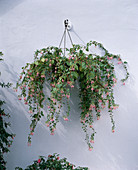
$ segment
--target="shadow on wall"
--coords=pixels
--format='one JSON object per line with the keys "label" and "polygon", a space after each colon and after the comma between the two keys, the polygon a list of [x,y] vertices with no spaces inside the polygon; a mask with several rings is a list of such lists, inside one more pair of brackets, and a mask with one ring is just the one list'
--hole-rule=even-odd
{"label": "shadow on wall", "polygon": [[25,0],[0,0],[0,16],[4,15],[5,14],[10,10],[11,10],[24,1]]}

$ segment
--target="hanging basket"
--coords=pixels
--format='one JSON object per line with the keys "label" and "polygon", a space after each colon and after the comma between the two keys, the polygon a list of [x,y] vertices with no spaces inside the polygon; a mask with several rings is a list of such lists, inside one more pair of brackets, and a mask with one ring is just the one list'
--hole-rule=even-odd
{"label": "hanging basket", "polygon": [[[28,105],[29,111],[31,118],[30,133],[28,138],[29,146],[31,142],[31,137],[37,124],[41,117],[45,115],[47,117],[46,122],[47,127],[49,127],[52,136],[56,128],[56,126],[59,121],[59,117],[61,114],[61,109],[65,101],[68,109],[64,112],[63,119],[68,122],[70,109],[69,101],[71,93],[71,89],[74,88],[75,82],[78,81],[79,83],[79,92],[81,113],[80,114],[80,120],[83,129],[86,134],[86,139],[89,149],[92,150],[92,143],[94,143],[95,130],[93,126],[95,114],[98,121],[104,108],[107,107],[111,119],[112,127],[112,132],[114,132],[115,127],[115,123],[113,119],[113,110],[119,107],[115,102],[113,92],[113,88],[117,82],[114,67],[115,59],[118,64],[122,65],[122,67],[126,72],[125,78],[121,80],[123,85],[128,78],[129,74],[126,66],[127,62],[122,61],[119,55],[115,55],[111,54],[104,48],[102,44],[95,41],[91,41],[85,46],[75,45],[71,48],[63,50],[57,47],[50,47],[44,48],[35,52],[34,59],[34,63],[27,63],[22,72],[16,86],[15,91],[19,88],[21,89],[21,94],[18,96],[20,101],[23,97],[25,105]],[[43,89],[45,81],[49,83],[51,87],[50,92],[51,93],[50,97],[46,98]],[[91,54],[90,47],[94,45],[97,48],[101,49],[104,53],[103,57],[92,53]],[[47,113],[43,110],[45,104],[48,109]],[[67,51],[65,56],[65,50]],[[91,130],[91,134],[89,133]]]}

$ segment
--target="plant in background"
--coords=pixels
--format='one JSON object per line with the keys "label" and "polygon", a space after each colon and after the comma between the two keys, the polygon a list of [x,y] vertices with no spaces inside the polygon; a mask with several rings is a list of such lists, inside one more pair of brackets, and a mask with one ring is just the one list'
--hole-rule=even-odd
{"label": "plant in background", "polygon": [[[42,156],[39,156],[41,157],[37,160],[35,160],[33,164],[28,166],[27,167],[25,170],[39,170],[37,169],[43,170],[47,169],[48,170],[69,170],[73,169],[78,170],[87,170],[89,169],[85,167],[81,168],[83,167],[77,167],[74,165],[68,162],[66,158],[61,159],[59,158],[59,154],[54,154],[52,155],[48,155],[48,157],[47,158]],[[23,170],[22,168],[18,167],[14,168],[17,170]]]}
{"label": "plant in background", "polygon": [[[24,103],[28,106],[32,121],[30,125],[30,133],[28,139],[29,145],[33,134],[38,121],[40,121],[41,117],[44,116],[44,105],[47,105],[49,111],[46,114],[47,119],[46,124],[49,128],[52,136],[56,128],[56,125],[59,121],[59,116],[61,112],[61,109],[64,104],[67,104],[67,109],[63,116],[64,121],[68,121],[70,109],[69,101],[71,93],[71,89],[74,88],[75,82],[78,81],[79,85],[80,107],[82,111],[80,115],[80,120],[83,129],[86,134],[86,139],[90,152],[92,149],[92,143],[94,143],[95,130],[93,126],[95,117],[99,120],[103,108],[108,107],[108,111],[111,118],[112,126],[112,132],[114,132],[115,127],[115,123],[113,119],[113,110],[119,107],[115,102],[113,92],[113,88],[117,81],[114,64],[117,61],[118,64],[122,65],[126,72],[125,78],[121,80],[123,85],[127,79],[129,75],[128,71],[126,66],[127,62],[123,62],[119,55],[115,55],[111,54],[104,48],[102,44],[95,41],[91,41],[85,46],[75,45],[71,48],[65,50],[69,53],[65,56],[61,48],[53,47],[44,48],[35,52],[34,61],[33,63],[27,63],[25,67],[22,67],[22,72],[16,86],[15,90],[16,92],[18,87],[22,90],[19,96],[18,96],[20,101],[23,97]],[[46,98],[43,89],[45,80],[49,83],[51,87],[51,96]],[[104,54],[100,56],[96,54],[92,54],[90,51],[91,46],[94,46],[100,48]]]}
{"label": "plant in background", "polygon": [[[1,100],[0,101],[0,169],[2,170],[6,169],[6,161],[5,161],[3,156],[5,155],[3,154],[9,152],[9,147],[11,146],[13,139],[15,135],[8,132],[6,131],[8,130],[6,130],[9,125],[10,127],[10,123],[5,121],[5,117],[8,117],[9,119],[10,115],[5,113],[4,110],[3,108],[2,110],[2,106],[5,102]],[[4,82],[0,82],[0,86],[2,87],[6,87],[8,88],[12,85],[9,83],[5,84]],[[0,54],[1,57],[3,55],[1,51]],[[0,58],[1,61],[3,59],[1,58]]]}

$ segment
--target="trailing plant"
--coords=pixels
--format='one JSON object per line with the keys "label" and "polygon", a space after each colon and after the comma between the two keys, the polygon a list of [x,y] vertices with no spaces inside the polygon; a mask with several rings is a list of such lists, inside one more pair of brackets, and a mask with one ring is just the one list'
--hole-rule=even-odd
{"label": "trailing plant", "polygon": [[[123,85],[128,78],[129,74],[126,67],[127,61],[123,62],[120,55],[115,55],[110,53],[104,48],[102,44],[95,41],[90,41],[86,46],[74,45],[71,49],[66,49],[67,55],[65,56],[61,48],[54,47],[50,47],[44,48],[35,52],[34,59],[34,63],[27,63],[25,67],[22,67],[22,72],[18,81],[16,85],[15,92],[19,88],[22,90],[19,96],[19,100],[24,99],[24,103],[29,106],[29,112],[31,116],[30,133],[28,139],[29,145],[31,141],[31,137],[38,122],[44,114],[43,108],[46,104],[49,110],[46,114],[47,117],[46,124],[49,128],[52,136],[56,128],[56,126],[59,121],[59,116],[61,112],[61,109],[64,104],[67,104],[67,110],[64,114],[63,117],[65,121],[69,121],[68,120],[70,109],[69,101],[71,93],[71,89],[74,88],[75,82],[78,81],[79,83],[80,108],[82,109],[80,116],[80,120],[82,124],[83,129],[86,134],[86,140],[90,150],[92,150],[92,143],[94,143],[95,130],[93,126],[95,118],[96,116],[98,121],[101,115],[101,111],[107,106],[109,114],[111,119],[112,125],[112,132],[114,132],[115,127],[115,123],[113,117],[113,110],[119,107],[115,102],[113,91],[113,88],[117,81],[115,73],[115,64],[116,60],[118,64],[122,65],[126,73],[125,78],[121,80]],[[47,81],[51,87],[51,93],[50,97],[45,98],[44,89],[44,82]],[[95,46],[102,50],[103,55],[92,54],[90,50],[91,46]]]}
{"label": "trailing plant", "polygon": [[[4,170],[5,168],[6,170],[6,161],[4,159],[4,153],[6,153],[10,151],[9,148],[11,146],[13,139],[15,135],[10,133],[6,130],[9,125],[10,127],[10,123],[5,121],[5,118],[8,117],[9,119],[10,115],[6,113],[5,112],[3,108],[2,110],[2,105],[6,102],[1,100],[0,101],[0,169]],[[0,82],[0,86],[2,87],[6,87],[8,88],[12,85],[9,83],[5,84],[4,82]],[[1,51],[0,54],[1,57],[3,55]],[[1,58],[0,58],[1,61],[3,59]]]}
{"label": "trailing plant", "polygon": [[[47,158],[43,156],[40,156],[38,160],[35,160],[33,164],[28,166],[26,166],[28,167],[24,169],[27,170],[40,170],[38,169],[43,170],[69,170],[73,169],[78,170],[88,170],[88,168],[84,167],[77,167],[74,165],[68,162],[66,158],[61,159],[59,158],[59,154],[55,154],[51,155],[47,155],[49,156]],[[14,168],[17,170],[23,170],[22,168],[18,167]]]}

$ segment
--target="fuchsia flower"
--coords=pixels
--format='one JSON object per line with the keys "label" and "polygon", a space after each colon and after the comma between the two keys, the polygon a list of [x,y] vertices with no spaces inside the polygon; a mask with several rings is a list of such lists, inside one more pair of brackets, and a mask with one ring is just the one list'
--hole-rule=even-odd
{"label": "fuchsia flower", "polygon": [[72,57],[73,56],[69,56],[69,61]]}
{"label": "fuchsia flower", "polygon": [[91,88],[92,92],[94,89],[95,88]]}
{"label": "fuchsia flower", "polygon": [[27,78],[29,78],[29,75],[27,75]]}
{"label": "fuchsia flower", "polygon": [[70,95],[66,95],[67,99],[71,98],[70,97]]}
{"label": "fuchsia flower", "polygon": [[66,117],[63,118],[65,119],[63,120],[68,121],[68,118]]}
{"label": "fuchsia flower", "polygon": [[20,79],[22,79],[22,76],[20,76]]}
{"label": "fuchsia flower", "polygon": [[54,135],[54,132],[52,132],[51,135]]}
{"label": "fuchsia flower", "polygon": [[89,147],[89,151],[92,151],[92,149],[93,148]]}
{"label": "fuchsia flower", "polygon": [[21,85],[20,87],[21,91],[23,88]]}
{"label": "fuchsia flower", "polygon": [[116,84],[117,80],[114,78],[113,79],[113,80]]}
{"label": "fuchsia flower", "polygon": [[116,132],[114,131],[116,130],[112,129],[112,133]]}
{"label": "fuchsia flower", "polygon": [[44,73],[42,76],[41,74],[41,78],[45,78],[45,77]]}
{"label": "fuchsia flower", "polygon": [[122,84],[125,85],[125,82]]}
{"label": "fuchsia flower", "polygon": [[89,125],[90,128],[93,128],[93,125]]}
{"label": "fuchsia flower", "polygon": [[37,162],[40,163],[41,162],[41,158],[40,160],[39,158]]}
{"label": "fuchsia flower", "polygon": [[35,134],[32,132],[29,134],[33,136]]}
{"label": "fuchsia flower", "polygon": [[29,110],[29,113],[33,113],[33,111],[31,110]]}
{"label": "fuchsia flower", "polygon": [[91,143],[94,143],[94,140],[90,140]]}
{"label": "fuchsia flower", "polygon": [[85,117],[89,117],[89,113],[88,115],[87,113]]}
{"label": "fuchsia flower", "polygon": [[24,100],[26,100],[26,97],[24,97]]}
{"label": "fuchsia flower", "polygon": [[98,102],[102,102],[102,100],[98,100]]}
{"label": "fuchsia flower", "polygon": [[107,75],[107,76],[109,80],[110,74]]}
{"label": "fuchsia flower", "polygon": [[27,100],[24,104],[28,105],[26,104],[28,104]]}
{"label": "fuchsia flower", "polygon": [[92,84],[95,82],[92,80],[91,83]]}
{"label": "fuchsia flower", "polygon": [[118,64],[122,64],[121,60],[120,62],[119,60]]}
{"label": "fuchsia flower", "polygon": [[108,83],[106,83],[105,86],[106,88],[108,85]]}
{"label": "fuchsia flower", "polygon": [[74,88],[74,85],[71,85],[71,88]]}
{"label": "fuchsia flower", "polygon": [[53,65],[50,63],[49,66],[50,67]]}
{"label": "fuchsia flower", "polygon": [[20,98],[19,96],[18,100],[22,100],[21,96]]}
{"label": "fuchsia flower", "polygon": [[62,79],[62,82],[64,82],[64,79]]}
{"label": "fuchsia flower", "polygon": [[107,106],[103,105],[102,104],[102,108],[105,108]]}

